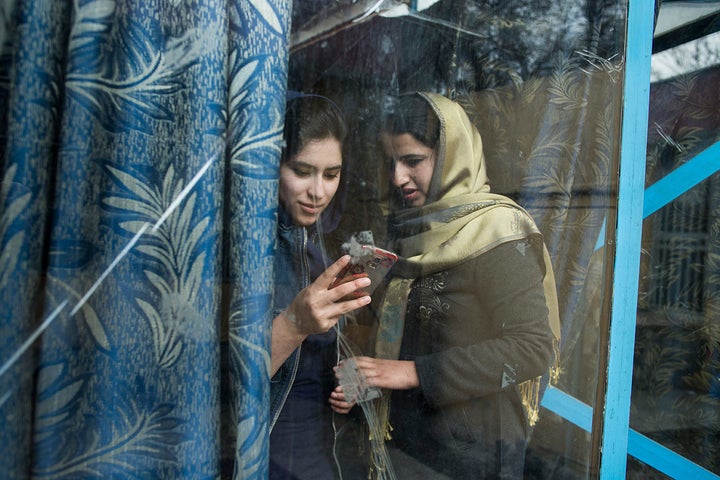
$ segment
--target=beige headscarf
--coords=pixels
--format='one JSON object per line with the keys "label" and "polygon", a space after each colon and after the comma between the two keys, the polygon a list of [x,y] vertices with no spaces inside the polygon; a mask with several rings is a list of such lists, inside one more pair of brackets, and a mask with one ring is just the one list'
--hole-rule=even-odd
{"label": "beige headscarf", "polygon": [[[557,351],[560,334],[560,327],[556,288],[551,262],[539,231],[529,214],[509,198],[491,193],[487,178],[481,136],[464,111],[459,105],[440,95],[428,93],[418,93],[435,111],[440,122],[440,133],[436,150],[436,160],[426,205],[405,209],[391,216],[391,226],[397,238],[393,247],[401,257],[393,272],[394,278],[389,282],[380,310],[381,314],[375,346],[375,355],[380,358],[398,359],[404,325],[405,306],[413,280],[417,277],[448,269],[468,259],[478,256],[503,243],[519,239],[536,237],[537,241],[530,242],[541,250],[540,255],[544,260],[545,277],[543,283],[548,311],[549,326],[555,336],[556,362],[559,358]],[[539,377],[518,385],[529,424],[534,425],[538,418],[540,382]],[[385,420],[386,434],[389,439],[388,411],[389,395],[384,395],[377,406],[381,422]],[[551,382],[556,382],[559,370],[555,364],[550,370]]]}

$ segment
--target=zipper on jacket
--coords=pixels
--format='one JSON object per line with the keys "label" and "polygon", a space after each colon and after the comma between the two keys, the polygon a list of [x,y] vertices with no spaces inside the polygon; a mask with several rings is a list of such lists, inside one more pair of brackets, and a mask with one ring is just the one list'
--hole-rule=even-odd
{"label": "zipper on jacket", "polygon": [[277,421],[286,401],[288,397],[296,376],[299,364],[302,344],[295,350],[295,358],[292,369],[292,373],[289,381],[288,386],[285,390],[279,406],[276,411],[269,428],[269,433],[272,433],[273,428]]}

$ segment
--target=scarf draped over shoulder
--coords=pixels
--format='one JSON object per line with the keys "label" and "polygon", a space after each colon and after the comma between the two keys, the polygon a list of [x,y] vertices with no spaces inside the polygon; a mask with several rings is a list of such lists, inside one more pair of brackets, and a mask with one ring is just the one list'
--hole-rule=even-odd
{"label": "scarf draped over shoulder", "polygon": [[[414,279],[450,268],[484,253],[503,243],[522,239],[535,240],[529,243],[539,249],[538,258],[543,258],[545,274],[543,284],[548,311],[548,322],[556,341],[556,353],[560,335],[560,325],[555,281],[551,262],[540,232],[530,215],[510,198],[490,192],[487,176],[481,136],[461,107],[447,98],[435,94],[420,93],[439,117],[440,129],[434,169],[426,204],[390,213],[389,228],[395,240],[392,247],[400,256],[380,307],[381,314],[374,354],[380,358],[398,359],[401,344],[407,298]],[[538,416],[540,378],[519,385],[529,423],[534,424]],[[550,371],[551,381],[556,380],[558,369],[554,366]],[[387,416],[386,404],[381,410]]]}

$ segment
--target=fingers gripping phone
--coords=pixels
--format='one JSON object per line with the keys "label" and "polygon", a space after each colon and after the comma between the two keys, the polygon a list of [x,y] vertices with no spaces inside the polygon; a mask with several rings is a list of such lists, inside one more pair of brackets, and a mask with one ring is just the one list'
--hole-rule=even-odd
{"label": "fingers gripping phone", "polygon": [[399,257],[396,254],[387,250],[369,245],[362,245],[360,255],[354,256],[352,261],[340,272],[329,288],[333,288],[336,286],[351,280],[360,276],[368,276],[372,283],[362,291],[369,296],[379,284],[395,263]]}

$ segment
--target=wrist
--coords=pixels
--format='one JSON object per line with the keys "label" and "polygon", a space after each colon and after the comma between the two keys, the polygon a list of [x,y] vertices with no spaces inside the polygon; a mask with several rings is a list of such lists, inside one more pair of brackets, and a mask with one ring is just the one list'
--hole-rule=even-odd
{"label": "wrist", "polygon": [[281,313],[281,318],[286,327],[288,334],[298,339],[302,340],[307,337],[308,333],[303,331],[301,327],[301,323],[296,316],[289,307]]}
{"label": "wrist", "polygon": [[416,388],[420,386],[419,377],[418,375],[415,361],[409,360],[411,361],[406,361],[406,377],[408,381],[408,388]]}

